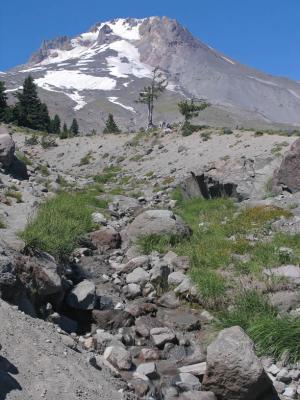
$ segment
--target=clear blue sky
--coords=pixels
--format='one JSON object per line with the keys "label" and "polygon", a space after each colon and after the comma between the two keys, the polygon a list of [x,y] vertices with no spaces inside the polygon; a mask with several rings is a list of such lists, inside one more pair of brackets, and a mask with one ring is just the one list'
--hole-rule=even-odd
{"label": "clear blue sky", "polygon": [[50,39],[59,35],[74,35],[85,31],[96,22],[119,17],[144,17],[154,15],[166,15],[177,19],[202,41],[231,57],[243,63],[269,73],[294,79],[300,80],[300,0],[161,0],[110,0],[1,0],[0,11],[0,70],[5,70],[13,66],[26,62],[31,54],[39,47],[43,39]]}

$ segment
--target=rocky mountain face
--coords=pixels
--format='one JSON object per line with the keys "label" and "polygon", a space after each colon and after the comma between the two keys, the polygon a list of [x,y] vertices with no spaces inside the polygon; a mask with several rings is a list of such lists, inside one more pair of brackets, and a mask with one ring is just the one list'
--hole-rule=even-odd
{"label": "rocky mountain face", "polygon": [[213,105],[203,113],[203,120],[209,124],[230,125],[265,125],[271,123],[280,123],[292,125],[300,125],[300,84],[284,78],[276,78],[244,66],[202,43],[176,21],[168,18],[151,17],[143,19],[119,19],[94,25],[89,31],[72,38],[61,36],[53,40],[44,41],[40,49],[32,55],[28,63],[1,74],[1,78],[6,82],[8,93],[13,93],[21,86],[25,77],[30,74],[34,77],[40,89],[41,96],[48,105],[52,113],[58,112],[65,120],[69,121],[76,116],[83,130],[100,129],[108,112],[112,112],[121,126],[128,130],[145,125],[146,110],[144,106],[135,103],[139,92],[149,80],[154,67],[159,66],[169,79],[168,89],[160,100],[156,112],[156,122],[163,121],[173,122],[180,119],[176,104],[181,97],[205,98]]}
{"label": "rocky mountain face", "polygon": [[136,103],[138,93],[149,80],[154,67],[158,66],[163,70],[169,81],[168,89],[161,98],[156,109],[156,122],[163,121],[172,122],[180,119],[176,103],[183,97],[205,98],[213,105],[202,114],[203,121],[211,124],[228,125],[265,125],[275,123],[294,125],[300,125],[300,84],[287,79],[274,77],[244,66],[202,43],[176,21],[168,18],[151,17],[143,19],[119,19],[95,24],[89,31],[72,38],[62,36],[52,40],[44,41],[41,47],[30,59],[28,63],[1,74],[1,79],[6,82],[8,93],[14,93],[22,84],[25,77],[31,73],[40,89],[40,94],[52,113],[58,112],[63,118],[69,121],[76,116],[82,129],[87,132],[92,129],[101,130],[108,112],[112,112],[121,126],[128,130],[145,125],[146,113],[145,107]]}

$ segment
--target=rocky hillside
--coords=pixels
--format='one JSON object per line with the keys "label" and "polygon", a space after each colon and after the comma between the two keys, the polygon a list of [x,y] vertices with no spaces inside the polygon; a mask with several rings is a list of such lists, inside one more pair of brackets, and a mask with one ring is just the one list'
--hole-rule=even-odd
{"label": "rocky hillside", "polygon": [[299,139],[280,132],[270,134],[261,132],[208,128],[184,138],[176,129],[156,130],[151,133],[127,134],[57,139],[39,136],[15,127],[2,125],[0,129],[0,375],[0,400],[34,399],[64,399],[225,400],[251,400],[296,399],[300,397],[299,295],[300,273],[299,215]]}
{"label": "rocky hillside", "polygon": [[1,74],[1,78],[5,81],[10,94],[14,93],[22,84],[26,75],[31,74],[40,88],[40,95],[48,105],[52,113],[59,113],[68,123],[76,116],[83,131],[88,132],[94,129],[101,131],[108,112],[115,114],[122,128],[129,131],[145,125],[146,112],[143,106],[135,103],[139,92],[149,81],[153,67],[160,66],[169,81],[168,89],[160,100],[155,122],[180,120],[176,103],[184,97],[205,98],[213,105],[204,112],[202,118],[204,122],[221,126],[266,126],[272,124],[300,125],[300,84],[284,78],[277,78],[247,67],[202,43],[176,21],[168,18],[151,17],[143,19],[121,19],[97,23],[88,31],[72,38],[64,36],[51,40],[44,41],[41,47],[30,59],[28,63]]}

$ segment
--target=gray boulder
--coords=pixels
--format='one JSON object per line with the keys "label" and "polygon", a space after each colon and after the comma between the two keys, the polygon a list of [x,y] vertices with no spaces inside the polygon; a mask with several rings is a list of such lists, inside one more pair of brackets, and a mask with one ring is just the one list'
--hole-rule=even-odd
{"label": "gray boulder", "polygon": [[66,300],[69,306],[75,309],[84,310],[91,310],[95,307],[96,297],[96,288],[94,283],[88,280],[84,280],[77,285],[76,285],[68,295]]}
{"label": "gray boulder", "polygon": [[144,270],[143,268],[139,267],[132,272],[130,273],[126,276],[126,281],[128,284],[132,284],[133,283],[142,285],[149,281],[150,277],[149,273]]}
{"label": "gray boulder", "polygon": [[236,326],[221,331],[216,340],[209,345],[207,349],[207,369],[203,381],[203,387],[207,390],[212,391],[219,399],[242,400],[256,400],[263,399],[265,395],[270,394],[273,389],[272,383],[265,372],[262,363],[255,354],[254,349],[254,344],[246,334],[240,327]]}
{"label": "gray boulder", "polygon": [[6,130],[2,126],[0,129],[0,165],[1,165],[5,168],[9,168],[14,160],[15,144],[12,138]]}
{"label": "gray boulder", "polygon": [[294,192],[300,189],[300,138],[293,143],[290,149],[286,153],[278,170],[275,171],[273,179],[273,183],[275,188],[280,187],[288,190]]}
{"label": "gray boulder", "polygon": [[137,216],[127,229],[128,238],[132,241],[136,241],[140,237],[150,235],[152,234],[157,235],[172,235],[187,236],[190,234],[190,230],[181,217],[177,216],[172,212],[168,210],[148,210]]}
{"label": "gray boulder", "polygon": [[124,347],[118,346],[111,346],[107,348],[106,349],[104,353],[104,359],[111,363],[112,365],[120,370],[128,370],[131,368],[132,364],[132,358],[130,354]]}

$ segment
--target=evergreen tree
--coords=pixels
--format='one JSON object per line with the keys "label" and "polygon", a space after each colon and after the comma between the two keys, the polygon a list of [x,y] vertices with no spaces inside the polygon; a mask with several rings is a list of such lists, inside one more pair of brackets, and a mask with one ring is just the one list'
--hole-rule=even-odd
{"label": "evergreen tree", "polygon": [[41,102],[38,96],[37,87],[34,82],[33,78],[30,75],[26,78],[25,78],[22,91],[17,93],[16,96],[18,100],[16,104],[15,109],[17,120],[18,125],[28,127],[32,129],[42,130],[47,131],[49,130],[50,119],[48,111],[46,104],[42,103]]}
{"label": "evergreen tree", "polygon": [[149,86],[145,86],[142,92],[139,93],[139,98],[136,102],[144,104],[147,106],[148,114],[148,129],[153,128],[153,119],[154,101],[158,99],[159,95],[163,93],[166,88],[168,83],[166,77],[165,79],[157,66],[153,72],[151,84]]}
{"label": "evergreen tree", "polygon": [[69,131],[66,123],[64,123],[63,126],[63,128],[61,132],[60,137],[61,139],[65,139],[68,138],[69,134]]}
{"label": "evergreen tree", "polygon": [[61,122],[59,117],[56,113],[54,117],[51,121],[50,126],[50,132],[59,135],[61,130]]}
{"label": "evergreen tree", "polygon": [[7,99],[5,83],[2,81],[0,81],[0,121],[5,121],[8,109]]}
{"label": "evergreen tree", "polygon": [[190,102],[186,100],[182,101],[178,103],[178,107],[180,112],[184,117],[184,122],[182,128],[182,134],[185,136],[189,135],[196,131],[198,127],[193,125],[191,125],[191,120],[199,115],[199,112],[210,106],[210,104],[201,100],[198,104],[195,103],[193,99]]}
{"label": "evergreen tree", "polygon": [[78,123],[76,119],[77,118],[74,118],[71,125],[70,130],[71,134],[75,136],[77,136],[79,133],[79,128]]}
{"label": "evergreen tree", "polygon": [[119,133],[121,132],[116,123],[112,114],[109,114],[107,119],[105,128],[103,132],[104,133]]}

